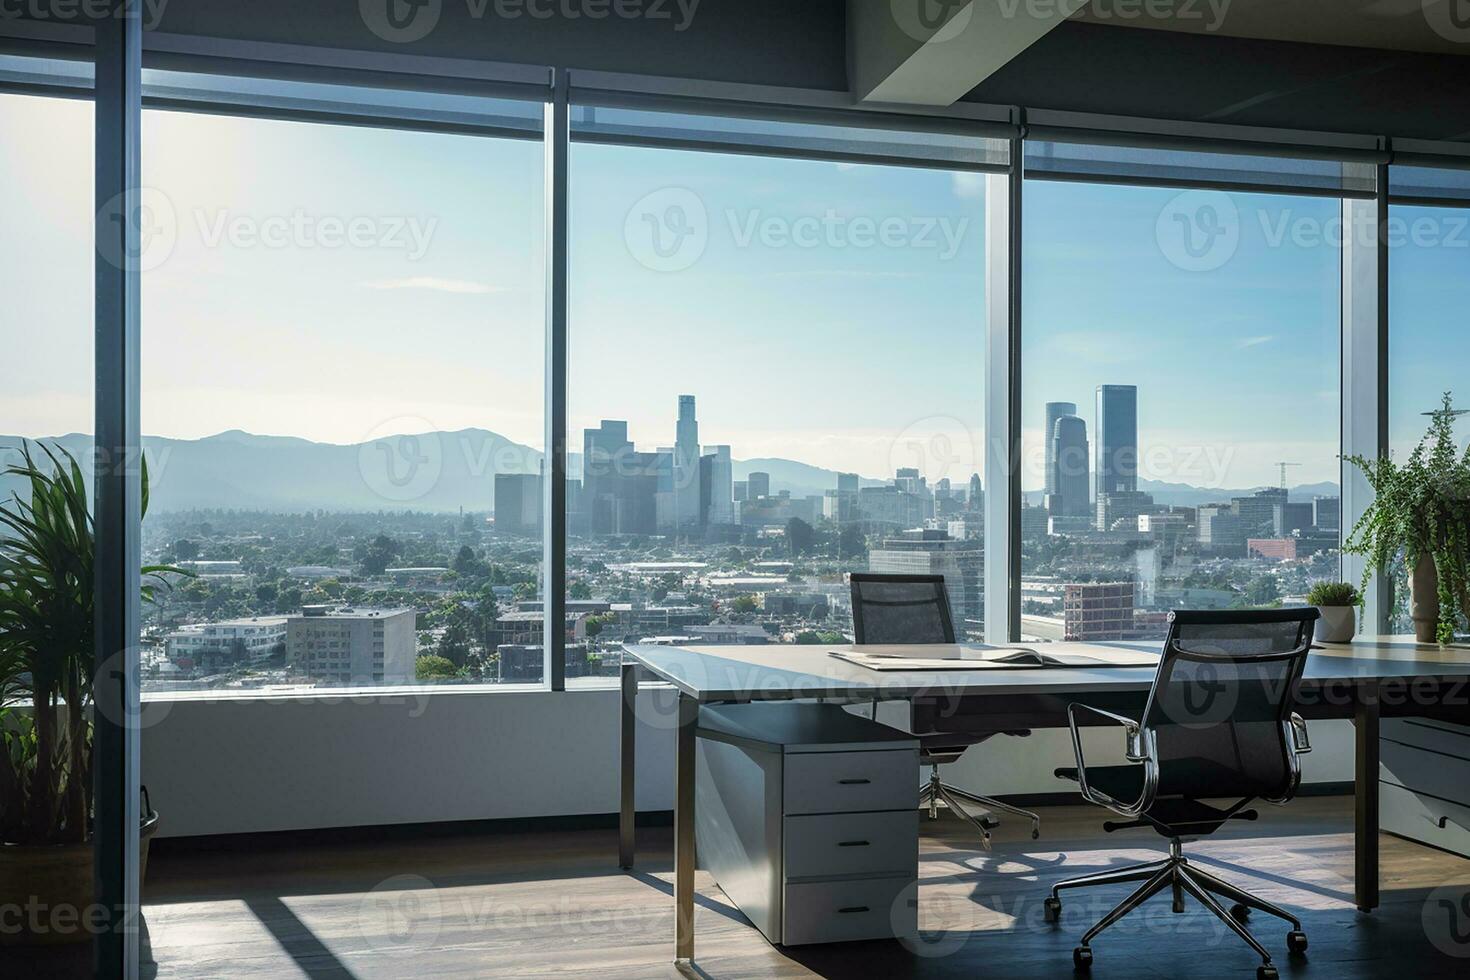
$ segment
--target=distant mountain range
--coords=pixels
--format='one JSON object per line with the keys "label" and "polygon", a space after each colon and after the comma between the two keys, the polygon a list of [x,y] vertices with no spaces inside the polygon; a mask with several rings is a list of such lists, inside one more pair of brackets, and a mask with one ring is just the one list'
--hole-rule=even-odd
{"label": "distant mountain range", "polygon": [[[144,437],[144,449],[149,461],[154,510],[222,509],[297,512],[320,509],[344,511],[414,510],[439,512],[492,510],[494,506],[494,476],[498,473],[535,473],[540,471],[542,452],[485,429],[391,437],[353,445],[319,443],[292,437],[262,436],[234,430],[195,440]],[[733,461],[734,479],[745,480],[751,472],[768,472],[773,493],[788,491],[794,496],[818,495],[835,487],[838,472],[781,457]],[[1153,494],[1157,503],[1187,506],[1227,500],[1255,489],[1219,490],[1141,480],[1140,488]],[[42,441],[68,449],[88,468],[91,436],[71,434]],[[1291,499],[1309,501],[1315,494],[1338,494],[1336,484],[1324,483],[1292,487]],[[0,436],[0,465],[19,461],[20,437]],[[6,500],[22,487],[16,478],[0,476],[0,492]],[[580,478],[581,454],[569,455],[570,476]],[[1041,494],[1028,491],[1027,502],[1039,504]],[[862,485],[882,485],[883,479],[863,478]]]}
{"label": "distant mountain range", "polygon": [[[264,436],[233,430],[191,441],[147,436],[143,441],[150,468],[151,507],[159,511],[222,509],[297,512],[320,509],[344,511],[413,510],[447,512],[459,510],[486,511],[494,508],[494,475],[539,473],[543,453],[489,430],[469,429],[412,436],[391,436],[376,441],[347,445],[319,443],[292,437]],[[836,486],[836,472],[783,458],[733,460],[734,479],[743,480],[752,472],[769,472],[773,492],[789,491],[796,496],[820,493]],[[89,474],[91,436],[76,433],[41,440],[48,445],[58,445],[74,454]],[[0,436],[0,466],[19,461],[20,437]],[[22,486],[17,478],[0,476],[0,493],[7,499]],[[569,476],[581,478],[581,453],[569,455]],[[863,480],[874,486],[883,481]]]}

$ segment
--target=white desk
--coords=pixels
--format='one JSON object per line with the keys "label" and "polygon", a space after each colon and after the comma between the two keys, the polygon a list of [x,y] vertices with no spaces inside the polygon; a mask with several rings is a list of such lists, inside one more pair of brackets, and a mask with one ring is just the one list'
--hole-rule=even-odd
{"label": "white desk", "polygon": [[[695,733],[701,704],[814,698],[904,700],[951,697],[964,712],[966,729],[993,731],[1066,727],[1066,706],[1075,699],[1137,717],[1155,672],[1150,668],[1094,668],[877,672],[829,656],[829,650],[860,648],[819,646],[659,646],[628,644],[622,668],[620,866],[631,869],[634,861],[634,738],[639,717],[635,694],[640,670],[675,688],[665,711],[644,712],[643,722],[677,729],[675,773],[675,961],[693,959],[695,756]],[[1298,696],[1298,711],[1307,719],[1346,718],[1356,725],[1355,901],[1365,913],[1378,906],[1379,722],[1381,717],[1435,717],[1461,723],[1470,722],[1470,649],[1418,645],[1410,638],[1389,637],[1346,645],[1326,645],[1308,658]],[[1047,650],[1085,654],[1119,647],[1158,650],[1159,643],[1107,644],[1047,644]],[[934,648],[914,647],[916,657]]]}

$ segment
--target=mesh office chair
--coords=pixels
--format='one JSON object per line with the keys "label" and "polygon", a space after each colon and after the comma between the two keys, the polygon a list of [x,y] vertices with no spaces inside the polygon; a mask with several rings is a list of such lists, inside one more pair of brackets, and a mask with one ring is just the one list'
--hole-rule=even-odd
{"label": "mesh office chair", "polygon": [[[850,584],[856,644],[954,644],[956,639],[944,578],[940,575],[851,573]],[[997,823],[990,815],[972,815],[963,803],[991,812],[1002,811],[1031,820],[1033,838],[1039,837],[1040,819],[1036,813],[962,790],[940,780],[939,766],[957,760],[969,746],[988,740],[992,735],[944,732],[946,716],[937,701],[913,700],[910,730],[920,741],[920,763],[931,767],[930,783],[920,792],[919,806],[928,810],[931,819],[936,819],[941,804],[973,825],[987,848]],[[1004,734],[1027,737],[1031,731],[1019,730]]]}
{"label": "mesh office chair", "polygon": [[[1276,978],[1270,955],[1244,925],[1252,908],[1290,922],[1287,944],[1292,953],[1305,951],[1308,941],[1298,918],[1189,863],[1182,853],[1184,838],[1211,834],[1230,819],[1256,820],[1257,812],[1245,808],[1255,799],[1284,804],[1294,796],[1300,780],[1299,756],[1311,750],[1304,721],[1293,712],[1295,690],[1308,656],[1318,612],[1315,608],[1248,611],[1178,611],[1171,613],[1163,653],[1141,722],[1075,702],[1068,707],[1077,768],[1057,769],[1056,776],[1077,781],[1085,798],[1129,819],[1103,825],[1106,831],[1147,826],[1171,840],[1168,859],[1068,880],[1053,887],[1045,903],[1047,920],[1055,922],[1061,912],[1060,890],[1100,884],[1139,881],[1145,882],[1087,932],[1074,952],[1074,966],[1083,971],[1092,964],[1091,942],[1101,932],[1166,887],[1172,890],[1173,912],[1183,912],[1183,893],[1188,892],[1234,931],[1262,957],[1258,980]],[[1125,728],[1128,766],[1088,766],[1084,760],[1077,717],[1084,713]],[[1235,903],[1227,913],[1215,896]],[[1204,800],[1232,801],[1221,807]]]}

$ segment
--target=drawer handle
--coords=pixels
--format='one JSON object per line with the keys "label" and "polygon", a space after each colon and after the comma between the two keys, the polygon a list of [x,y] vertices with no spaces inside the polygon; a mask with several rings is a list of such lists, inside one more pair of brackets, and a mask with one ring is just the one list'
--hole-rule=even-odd
{"label": "drawer handle", "polygon": [[839,785],[866,785],[871,783],[871,780],[867,778],[851,778],[839,780]]}
{"label": "drawer handle", "polygon": [[852,841],[843,841],[838,843],[838,847],[861,847],[870,846],[870,842],[865,840],[856,840]]}
{"label": "drawer handle", "polygon": [[838,909],[839,914],[848,914],[869,912],[870,908],[867,906],[855,906],[851,907],[847,907]]}

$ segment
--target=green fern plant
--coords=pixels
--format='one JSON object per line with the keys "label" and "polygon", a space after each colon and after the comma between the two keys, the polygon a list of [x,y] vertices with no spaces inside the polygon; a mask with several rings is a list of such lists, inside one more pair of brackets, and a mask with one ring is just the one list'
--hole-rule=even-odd
{"label": "green fern plant", "polygon": [[1433,413],[1427,432],[1402,466],[1387,456],[1371,460],[1359,455],[1342,457],[1359,468],[1374,491],[1374,499],[1351,530],[1343,550],[1367,558],[1361,588],[1365,590],[1374,571],[1388,572],[1401,554],[1408,569],[1413,570],[1424,556],[1433,560],[1438,577],[1438,641],[1451,643],[1459,615],[1470,615],[1470,459],[1470,448],[1458,453],[1453,433],[1452,395],[1444,393],[1442,410]]}

